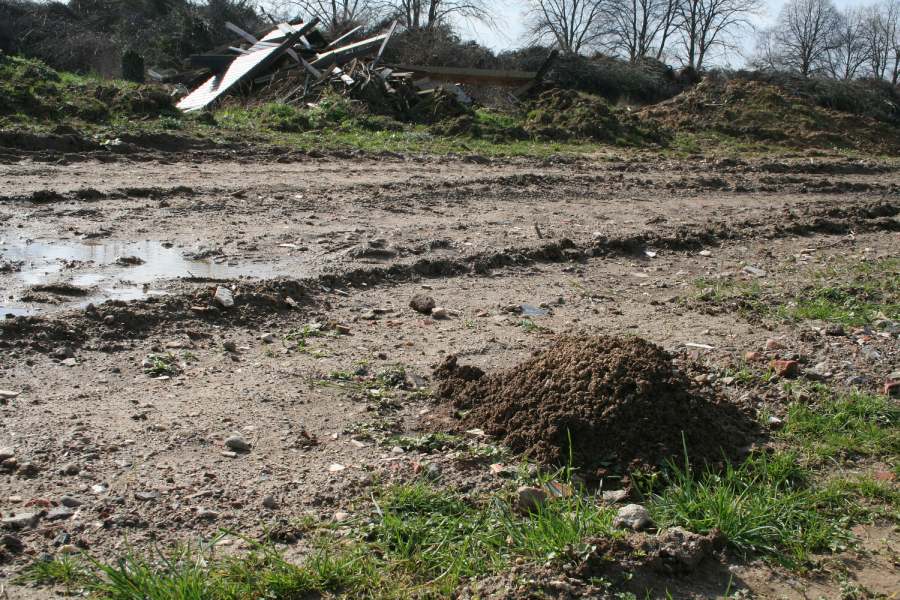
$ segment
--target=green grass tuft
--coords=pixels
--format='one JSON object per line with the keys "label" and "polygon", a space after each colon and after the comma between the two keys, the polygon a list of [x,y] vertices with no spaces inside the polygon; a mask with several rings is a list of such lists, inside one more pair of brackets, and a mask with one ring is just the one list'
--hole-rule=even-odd
{"label": "green grass tuft", "polygon": [[666,489],[650,495],[650,509],[660,525],[680,525],[691,531],[705,533],[717,529],[722,532],[731,548],[744,555],[761,554],[787,564],[801,565],[814,552],[837,548],[851,539],[849,531],[835,519],[821,511],[819,494],[809,483],[809,473],[799,466],[795,454],[784,453],[771,456],[761,455],[752,457],[740,466],[729,465],[722,473],[708,472],[697,475],[675,465],[667,476]]}
{"label": "green grass tuft", "polygon": [[887,457],[895,460],[900,453],[900,408],[897,403],[884,396],[854,392],[847,394],[835,394],[823,386],[816,386],[812,389],[815,396],[811,402],[794,402],[788,408],[787,417],[780,435],[793,446],[803,449],[814,461],[820,461],[858,457]]}

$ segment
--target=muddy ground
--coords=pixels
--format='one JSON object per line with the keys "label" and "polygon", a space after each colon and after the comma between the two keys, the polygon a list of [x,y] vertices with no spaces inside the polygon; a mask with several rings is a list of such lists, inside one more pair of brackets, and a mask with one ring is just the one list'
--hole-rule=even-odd
{"label": "muddy ground", "polygon": [[[11,448],[18,470],[0,475],[0,505],[4,514],[48,510],[39,524],[18,533],[26,548],[0,567],[11,597],[45,597],[53,592],[11,584],[16,573],[36,558],[70,544],[109,559],[123,550],[207,539],[225,528],[258,539],[266,530],[288,530],[297,516],[352,513],[373,482],[409,479],[427,462],[439,464],[444,482],[458,489],[494,489],[503,484],[486,463],[456,460],[454,453],[397,448],[390,435],[420,433],[436,407],[428,393],[432,367],[449,354],[487,370],[511,366],[547,344],[553,332],[636,334],[722,374],[749,351],[798,357],[803,368],[824,367],[833,386],[879,392],[900,361],[897,328],[826,335],[823,323],[765,320],[701,300],[695,282],[700,278],[759,283],[776,303],[829,263],[897,257],[900,204],[900,163],[803,156],[776,160],[667,160],[648,156],[495,160],[388,156],[296,156],[288,160],[170,155],[104,158],[60,155],[9,158],[0,168],[0,313],[7,315],[0,341],[0,389],[19,393],[1,406],[0,447]],[[686,597],[720,595],[730,582],[760,598],[839,598],[841,592],[826,572],[800,575],[758,562],[733,560],[663,584]],[[888,595],[900,588],[894,554],[900,537],[890,524],[860,528],[862,547],[829,559],[867,589]],[[785,400],[777,392],[710,381],[740,401],[777,415]],[[385,391],[373,384],[378,373],[399,366],[406,372],[406,391]],[[432,296],[448,316],[437,320],[408,308],[409,299],[422,292]],[[173,372],[146,373],[149,354],[175,357]],[[221,308],[211,299],[218,285],[235,291],[235,307]],[[251,444],[249,452],[231,453],[222,443],[237,431]],[[222,542],[236,548],[245,543],[232,536]],[[287,545],[288,554],[302,554],[302,545]],[[325,324],[319,336],[308,324]],[[363,384],[342,382],[347,373]]]}

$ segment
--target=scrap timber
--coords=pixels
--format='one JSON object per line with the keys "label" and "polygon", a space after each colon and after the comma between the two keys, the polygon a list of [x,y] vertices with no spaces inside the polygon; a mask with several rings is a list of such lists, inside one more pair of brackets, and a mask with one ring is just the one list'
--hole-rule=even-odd
{"label": "scrap timber", "polygon": [[[229,22],[225,26],[240,38],[234,45],[217,49],[207,54],[190,56],[191,68],[206,70],[213,74],[178,102],[177,107],[186,112],[193,112],[211,107],[223,97],[236,90],[248,91],[262,101],[299,104],[315,103],[328,90],[368,97],[394,96],[398,104],[407,107],[415,97],[448,93],[464,104],[472,101],[460,85],[513,87],[519,90],[527,90],[543,77],[542,72],[505,71],[409,65],[382,65],[382,57],[397,27],[396,21],[383,33],[360,40],[355,39],[361,28],[355,28],[329,42],[317,28],[320,20],[314,19],[305,23],[280,23],[260,38]],[[378,91],[374,95],[371,86]]]}

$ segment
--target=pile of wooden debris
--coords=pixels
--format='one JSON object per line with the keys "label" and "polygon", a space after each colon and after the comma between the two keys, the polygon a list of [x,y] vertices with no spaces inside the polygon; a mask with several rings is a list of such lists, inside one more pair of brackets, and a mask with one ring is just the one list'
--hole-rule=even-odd
{"label": "pile of wooden debris", "polygon": [[[416,111],[417,105],[454,102],[464,105],[473,102],[460,84],[500,86],[522,91],[529,89],[538,82],[545,69],[538,72],[497,71],[474,69],[382,64],[382,56],[397,27],[396,21],[385,33],[357,40],[361,28],[356,28],[330,42],[318,29],[318,18],[308,22],[282,23],[259,38],[228,22],[227,28],[242,38],[240,43],[207,54],[191,56],[192,67],[210,71],[212,75],[180,100],[176,106],[187,113],[212,107],[225,96],[238,90],[259,101],[304,105],[317,102],[326,91],[336,91],[374,105],[391,106],[391,112],[406,114]],[[170,79],[171,75],[153,73],[158,80]]]}

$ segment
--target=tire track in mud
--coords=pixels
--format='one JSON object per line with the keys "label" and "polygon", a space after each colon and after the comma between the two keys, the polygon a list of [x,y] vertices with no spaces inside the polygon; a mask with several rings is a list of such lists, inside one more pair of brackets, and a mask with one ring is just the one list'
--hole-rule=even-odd
{"label": "tire track in mud", "polygon": [[304,279],[276,279],[253,282],[216,282],[231,285],[235,296],[235,307],[227,311],[218,311],[212,299],[215,287],[208,286],[181,293],[127,302],[109,301],[100,306],[43,317],[27,316],[0,321],[0,347],[26,347],[38,352],[49,352],[62,341],[77,347],[89,343],[97,350],[117,350],[119,341],[148,335],[157,327],[194,321],[237,326],[249,324],[266,314],[316,307],[333,293],[348,294],[343,288],[362,286],[389,286],[420,279],[489,274],[495,270],[545,263],[582,262],[595,258],[634,254],[648,248],[676,251],[695,251],[705,247],[731,241],[871,232],[900,232],[900,202],[868,202],[851,206],[811,205],[800,210],[788,209],[765,220],[759,219],[680,226],[663,231],[648,231],[616,237],[603,237],[582,245],[566,238],[531,247],[514,247],[452,259],[423,258],[411,263],[356,269]]}

